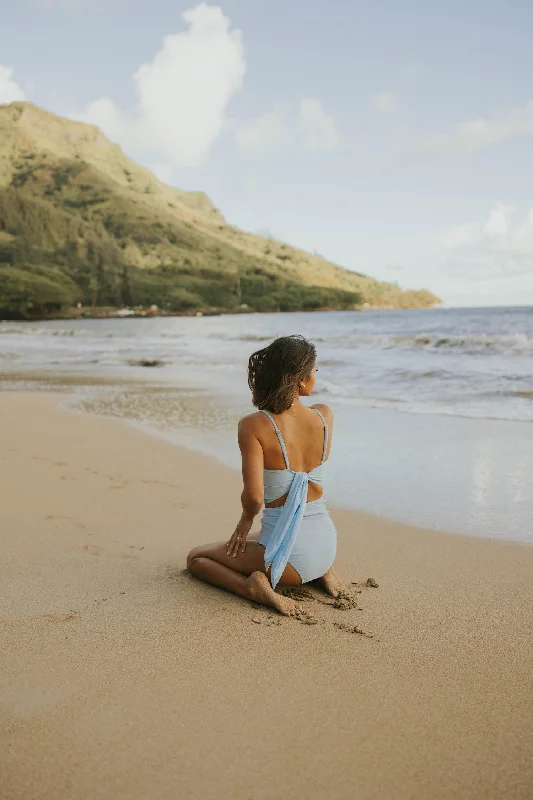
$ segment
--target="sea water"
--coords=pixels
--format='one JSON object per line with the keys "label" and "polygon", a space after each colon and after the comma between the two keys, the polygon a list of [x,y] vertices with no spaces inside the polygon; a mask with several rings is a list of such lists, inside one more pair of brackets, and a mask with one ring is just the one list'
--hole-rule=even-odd
{"label": "sea water", "polygon": [[[94,384],[79,403],[87,410],[132,419],[172,439],[210,453],[232,465],[239,466],[234,427],[240,415],[251,410],[246,379],[248,355],[281,334],[300,333],[315,342],[318,353],[316,399],[331,404],[337,416],[329,495],[331,501],[417,524],[466,533],[533,542],[533,308],[498,308],[268,314],[205,317],[137,318],[0,324],[0,370],[9,381],[3,385],[26,385],[30,376],[42,378],[37,385],[46,385],[53,378]],[[157,367],[141,367],[141,361],[158,361]]]}

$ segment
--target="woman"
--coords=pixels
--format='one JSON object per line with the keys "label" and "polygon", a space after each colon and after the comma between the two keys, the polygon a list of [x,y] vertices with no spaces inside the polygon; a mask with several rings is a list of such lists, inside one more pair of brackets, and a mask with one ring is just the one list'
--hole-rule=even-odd
{"label": "woman", "polygon": [[[249,359],[248,380],[254,406],[260,410],[240,420],[238,431],[238,439],[242,457],[243,491],[241,497],[243,513],[230,540],[194,548],[188,555],[187,566],[190,573],[200,579],[250,600],[273,608],[286,615],[298,614],[299,610],[294,601],[275,592],[276,585],[293,586],[315,580],[332,596],[337,596],[344,587],[333,568],[336,551],[336,530],[328,513],[323,495],[324,473],[331,446],[333,413],[326,405],[304,406],[299,399],[311,395],[315,384],[317,368],[315,346],[300,335],[277,338],[267,347],[254,353]],[[253,522],[264,504],[265,508],[260,534],[249,536]]]}

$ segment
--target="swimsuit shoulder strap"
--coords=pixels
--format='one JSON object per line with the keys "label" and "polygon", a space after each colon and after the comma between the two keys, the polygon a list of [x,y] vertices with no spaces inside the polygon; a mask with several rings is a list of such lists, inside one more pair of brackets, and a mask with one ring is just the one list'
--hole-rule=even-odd
{"label": "swimsuit shoulder strap", "polygon": [[266,415],[271,421],[277,436],[282,452],[287,470],[290,470],[289,461],[285,443],[282,435],[280,430],[271,414],[265,410],[259,410]]}
{"label": "swimsuit shoulder strap", "polygon": [[322,420],[324,428],[324,441],[322,459],[321,464],[323,464],[325,460],[327,452],[328,443],[329,435],[329,429],[325,418],[321,412],[317,408],[312,409],[319,415]]}

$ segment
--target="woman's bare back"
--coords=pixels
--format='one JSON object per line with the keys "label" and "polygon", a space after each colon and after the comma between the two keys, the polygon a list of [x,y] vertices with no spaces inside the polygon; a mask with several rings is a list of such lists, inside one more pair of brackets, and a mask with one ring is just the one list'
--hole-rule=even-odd
{"label": "woman's bare back", "polygon": [[[296,409],[292,408],[282,414],[273,416],[282,434],[286,447],[291,470],[310,472],[321,463],[324,444],[324,425],[320,416],[311,408],[316,408],[324,415],[330,431],[326,459],[328,458],[331,445],[331,431],[333,415],[328,406],[320,405],[309,408],[299,404]],[[260,412],[253,415],[256,435],[263,449],[264,461],[264,468],[270,470],[285,470],[286,466],[277,435],[268,417]],[[323,488],[317,484],[309,482],[307,502],[311,502],[323,496]],[[266,507],[278,507],[284,505],[287,494],[277,500],[266,505]]]}

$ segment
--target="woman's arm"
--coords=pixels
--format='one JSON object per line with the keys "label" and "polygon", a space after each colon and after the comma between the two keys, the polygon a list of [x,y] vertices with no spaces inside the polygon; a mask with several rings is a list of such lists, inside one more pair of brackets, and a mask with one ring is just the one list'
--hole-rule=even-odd
{"label": "woman's arm", "polygon": [[243,490],[241,496],[243,512],[240,520],[231,538],[227,544],[228,550],[226,554],[236,556],[241,548],[243,553],[246,548],[246,538],[252,526],[254,519],[263,507],[264,497],[263,470],[264,466],[263,449],[255,434],[255,419],[251,416],[241,419],[238,428],[238,441],[242,458]]}
{"label": "woman's arm", "polygon": [[262,508],[264,497],[264,478],[263,474],[264,464],[263,449],[255,434],[254,418],[246,417],[240,421],[238,429],[238,440],[242,458],[243,491],[241,497],[244,515],[252,521]]}

